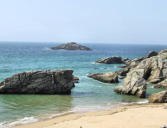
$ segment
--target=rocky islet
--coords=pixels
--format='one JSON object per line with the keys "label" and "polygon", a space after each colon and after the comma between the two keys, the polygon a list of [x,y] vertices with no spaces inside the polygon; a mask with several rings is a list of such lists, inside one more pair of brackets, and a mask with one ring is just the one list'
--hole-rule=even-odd
{"label": "rocky islet", "polygon": [[52,50],[62,50],[60,49],[69,50],[77,50],[90,51],[93,49],[89,48],[86,46],[81,45],[75,42],[70,42],[68,43],[62,44],[58,46],[54,47],[51,47]]}

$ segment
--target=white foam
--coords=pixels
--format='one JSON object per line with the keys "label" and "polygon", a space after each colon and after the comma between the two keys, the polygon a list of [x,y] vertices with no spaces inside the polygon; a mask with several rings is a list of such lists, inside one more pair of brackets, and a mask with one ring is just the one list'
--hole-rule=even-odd
{"label": "white foam", "polygon": [[[143,104],[148,103],[148,100],[141,100],[143,101],[128,103],[107,103],[104,105],[98,105],[82,106],[77,106],[72,109],[72,110],[65,112],[54,114],[50,115],[44,118],[46,119],[50,118],[50,119],[55,117],[64,115],[72,113],[81,113],[95,111],[103,110],[107,110],[123,105],[132,104],[136,103],[139,104]],[[25,117],[22,119],[20,119],[10,123],[4,122],[0,123],[0,128],[8,128],[18,125],[26,124],[36,122],[40,120],[34,117]]]}
{"label": "white foam", "polygon": [[92,65],[93,63],[93,65],[98,63],[94,62],[91,62]]}
{"label": "white foam", "polygon": [[6,122],[1,122],[0,124],[0,128],[8,128],[5,126]]}
{"label": "white foam", "polygon": [[138,104],[143,104],[148,103],[148,102],[147,98],[146,100],[143,100],[136,103]]}
{"label": "white foam", "polygon": [[70,111],[66,112],[55,114],[50,115],[48,118],[50,118],[50,119],[55,117],[62,116],[68,114],[73,113],[73,111]]}
{"label": "white foam", "polygon": [[116,106],[115,104],[111,104],[109,103],[105,105],[98,105],[84,106],[85,107],[81,106],[74,107],[72,111],[77,113],[88,112],[93,111],[106,110],[113,108],[117,107]]}
{"label": "white foam", "polygon": [[9,127],[11,127],[22,124],[26,124],[36,122],[39,120],[33,117],[25,117],[22,119],[20,119],[16,121],[12,122],[7,125]]}
{"label": "white foam", "polygon": [[144,104],[148,103],[148,102],[147,98],[146,100],[140,100],[142,101],[128,103],[128,102],[121,103],[122,105],[135,104]]}
{"label": "white foam", "polygon": [[42,49],[46,51],[51,50],[51,48],[46,47]]}

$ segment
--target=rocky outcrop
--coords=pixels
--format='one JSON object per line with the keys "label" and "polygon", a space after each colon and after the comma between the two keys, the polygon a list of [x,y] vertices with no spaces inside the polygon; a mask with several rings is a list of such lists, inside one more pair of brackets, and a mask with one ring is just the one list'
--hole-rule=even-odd
{"label": "rocky outcrop", "polygon": [[86,51],[93,50],[85,46],[80,45],[74,42],[70,42],[70,43],[63,44],[55,47],[53,47],[50,49],[57,50],[63,49],[66,50],[85,50]]}
{"label": "rocky outcrop", "polygon": [[156,84],[162,81],[167,78],[167,53],[163,53],[165,54],[160,54],[156,56],[143,60],[136,68],[145,68],[146,72],[147,70],[147,75],[145,79],[149,82],[155,84]]}
{"label": "rocky outcrop", "polygon": [[158,93],[152,94],[149,98],[149,102],[152,103],[167,103],[167,91],[165,90],[166,91],[162,91]]}
{"label": "rocky outcrop", "polygon": [[[145,57],[142,57],[131,60],[127,59],[123,59],[120,57],[114,57],[102,59],[96,62],[99,62],[97,63],[115,64],[119,64],[124,63],[125,65],[120,67],[124,69],[111,73],[111,75],[105,75],[108,73],[102,74],[94,74],[90,76],[89,77],[93,78],[102,82],[108,82],[112,81],[117,82],[118,77],[118,75],[120,79],[123,79],[124,78],[122,86],[118,86],[114,88],[114,91],[121,94],[133,95],[137,96],[141,98],[145,98],[146,96],[147,83],[152,83],[157,85],[154,87],[163,88],[167,88],[167,50],[163,50],[158,53],[154,51],[149,52]],[[116,81],[115,79],[113,80],[112,78],[116,78]],[[114,73],[114,77],[113,76]]]}
{"label": "rocky outcrop", "polygon": [[164,80],[155,85],[154,88],[163,88],[167,89],[167,79]]}
{"label": "rocky outcrop", "polygon": [[167,52],[163,52],[166,50],[162,50],[164,51],[158,54],[154,52],[150,52],[146,57],[142,57],[131,61],[128,66],[129,70],[123,82],[123,86],[117,87],[115,89],[116,92],[124,94],[132,95],[136,95],[139,97],[145,97],[146,89],[146,82],[151,82],[149,83],[157,84],[158,87],[163,84],[164,86],[166,81],[163,80],[167,79]]}
{"label": "rocky outcrop", "polygon": [[127,67],[125,67],[125,68],[116,72],[118,75],[125,77],[129,71],[131,69]]}
{"label": "rocky outcrop", "polygon": [[110,57],[101,59],[95,62],[98,63],[111,64],[123,64],[124,62],[121,57],[113,56],[115,57]]}
{"label": "rocky outcrop", "polygon": [[106,73],[101,73],[89,75],[87,76],[89,77],[102,82],[109,83],[118,83],[119,82],[118,79],[118,74],[114,72],[110,72]]}
{"label": "rocky outcrop", "polygon": [[163,49],[165,50],[162,50],[158,53],[160,54],[167,53],[167,49]]}
{"label": "rocky outcrop", "polygon": [[146,82],[144,78],[143,79],[144,74],[144,70],[141,69],[139,70],[132,71],[128,73],[126,78],[125,78],[123,82],[123,86],[118,86],[114,88],[114,91],[121,94],[134,95],[139,96],[137,97],[144,98],[146,95]]}
{"label": "rocky outcrop", "polygon": [[150,58],[154,56],[157,56],[158,54],[158,53],[154,51],[150,51],[146,56],[138,58],[131,60],[127,59],[127,60],[123,62],[127,65],[125,66],[129,68],[134,68],[142,61],[148,58]]}
{"label": "rocky outcrop", "polygon": [[151,58],[149,57],[157,56],[159,54],[155,51],[150,51],[146,57],[144,58]]}
{"label": "rocky outcrop", "polygon": [[2,82],[0,84],[0,93],[3,94],[69,94],[71,93],[71,89],[74,87],[73,74],[72,76],[73,72],[72,70],[57,70],[53,71],[39,71],[25,72],[14,75],[11,77],[6,79]]}

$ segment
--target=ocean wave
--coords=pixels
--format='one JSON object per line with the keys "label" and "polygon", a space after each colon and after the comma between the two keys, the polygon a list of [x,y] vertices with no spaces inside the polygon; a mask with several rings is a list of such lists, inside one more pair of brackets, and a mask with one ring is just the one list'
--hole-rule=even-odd
{"label": "ocean wave", "polygon": [[149,102],[147,99],[145,100],[143,100],[136,103],[138,104],[145,104]]}
{"label": "ocean wave", "polygon": [[76,113],[90,112],[94,111],[107,110],[114,108],[115,108],[121,105],[122,104],[117,103],[119,104],[115,104],[109,103],[105,105],[97,105],[83,106],[85,107],[78,106],[74,107],[72,111]]}
{"label": "ocean wave", "polygon": [[123,105],[134,104],[143,104],[148,103],[148,100],[142,100],[142,101],[130,103],[120,103],[122,102],[116,103],[107,103],[104,105],[93,105],[83,106],[85,107],[81,106],[77,106],[68,111],[60,113],[53,114],[46,116],[46,115],[41,118],[39,117],[40,118],[30,117],[25,117],[22,119],[17,120],[13,122],[7,123],[8,122],[4,122],[0,123],[0,128],[9,128],[17,125],[21,125],[31,123],[36,122],[40,120],[52,119],[53,118],[69,114],[76,113],[81,113],[90,112],[103,110],[107,110],[115,108]]}
{"label": "ocean wave", "polygon": [[61,116],[73,113],[75,112],[71,110],[72,111],[68,111],[66,112],[60,113],[49,115],[50,116],[45,119],[49,119],[48,118],[50,119]]}
{"label": "ocean wave", "polygon": [[96,64],[98,64],[100,63],[92,62],[90,63],[94,65]]}
{"label": "ocean wave", "polygon": [[34,117],[25,117],[22,119],[20,119],[13,122],[7,123],[2,124],[2,128],[5,127],[3,128],[8,128],[18,125],[26,124],[36,122],[38,121],[38,119]]}
{"label": "ocean wave", "polygon": [[121,103],[122,105],[135,104],[144,104],[148,103],[148,100],[146,99],[144,100],[143,100],[136,102],[130,102],[132,103],[127,102]]}
{"label": "ocean wave", "polygon": [[48,47],[44,47],[43,50],[46,51],[50,50],[52,49]]}
{"label": "ocean wave", "polygon": [[0,124],[0,128],[8,128],[5,126],[6,122],[1,122]]}

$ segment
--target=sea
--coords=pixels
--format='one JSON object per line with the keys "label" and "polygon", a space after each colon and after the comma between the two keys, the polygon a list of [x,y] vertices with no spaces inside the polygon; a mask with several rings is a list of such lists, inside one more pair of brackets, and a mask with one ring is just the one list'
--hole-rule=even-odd
{"label": "sea", "polygon": [[[72,89],[71,95],[16,95],[0,94],[0,128],[6,128],[21,124],[24,124],[37,121],[46,119],[51,118],[65,114],[77,112],[79,113],[91,111],[105,110],[117,107],[121,105],[128,104],[139,103],[148,103],[147,99],[143,99],[137,98],[133,96],[121,95],[114,92],[113,89],[115,87],[122,84],[121,79],[119,84],[112,84],[104,83],[91,79],[86,76],[92,73],[97,73],[112,72],[116,71],[120,69],[118,64],[98,64],[94,62],[99,59],[107,57],[116,56],[121,56],[122,58],[126,58],[133,59],[139,57],[145,56],[150,50],[159,51],[163,49],[167,48],[167,45],[149,45],[120,44],[110,44],[86,43],[82,44],[94,49],[91,51],[80,51],[58,50],[50,50],[51,47],[59,45],[61,43],[50,43],[28,42],[0,42],[0,81],[2,81],[6,78],[10,77],[14,74],[27,71],[44,70],[70,69],[74,70],[74,75],[80,78],[79,83],[75,84],[75,88]],[[155,92],[161,91],[159,89],[154,89],[153,85],[149,85],[147,91],[147,96]]]}

